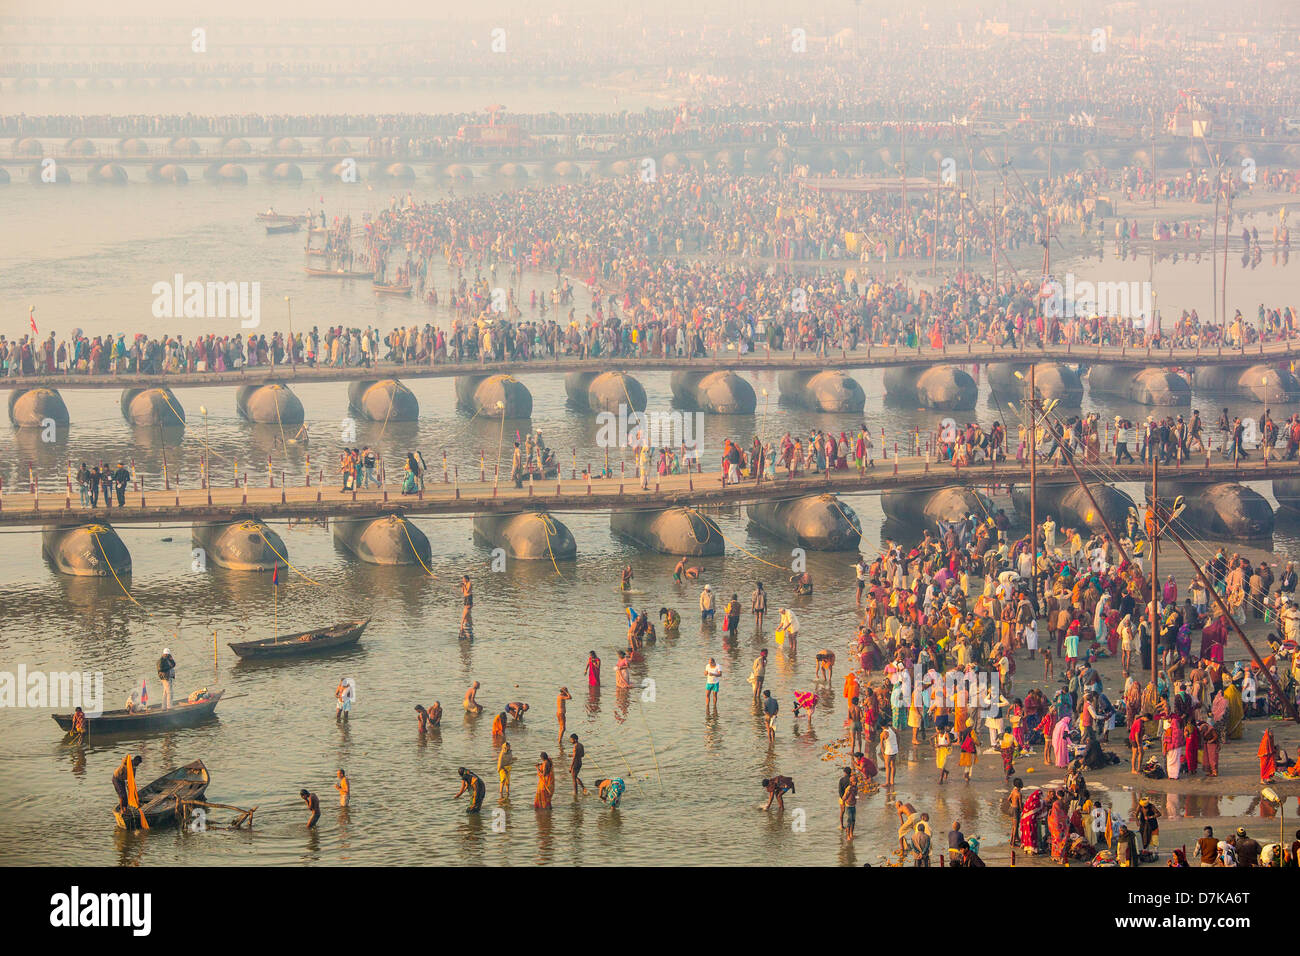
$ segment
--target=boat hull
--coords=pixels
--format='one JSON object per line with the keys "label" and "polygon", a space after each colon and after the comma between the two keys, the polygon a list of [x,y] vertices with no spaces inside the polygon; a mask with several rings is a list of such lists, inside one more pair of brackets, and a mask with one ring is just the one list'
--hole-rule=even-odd
{"label": "boat hull", "polygon": [[229,644],[230,649],[243,660],[255,660],[301,657],[330,652],[356,645],[369,622],[365,621],[356,621],[326,629],[281,636],[274,639]]}
{"label": "boat hull", "polygon": [[202,801],[211,778],[202,761],[194,761],[159,778],[138,791],[139,808],[128,807],[123,809],[114,808],[114,817],[118,828],[129,831],[141,830],[141,813],[151,829],[159,829],[180,823],[184,814],[183,804],[187,801]]}
{"label": "boat hull", "polygon": [[[160,705],[142,713],[128,713],[124,711],[110,711],[96,717],[86,716],[87,732],[92,735],[142,733],[162,731],[194,726],[215,717],[215,709],[224,694],[221,690],[208,699],[192,704],[178,704],[164,711]],[[68,731],[72,728],[72,714],[54,714],[53,718],[63,730]]]}

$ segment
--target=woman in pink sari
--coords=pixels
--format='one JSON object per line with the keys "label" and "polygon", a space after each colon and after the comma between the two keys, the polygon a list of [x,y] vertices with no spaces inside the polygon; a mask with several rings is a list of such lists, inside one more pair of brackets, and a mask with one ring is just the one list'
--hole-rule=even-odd
{"label": "woman in pink sari", "polygon": [[1067,739],[1070,723],[1069,717],[1062,717],[1056,724],[1051,736],[1052,742],[1054,762],[1055,766],[1063,768],[1069,765],[1069,747]]}

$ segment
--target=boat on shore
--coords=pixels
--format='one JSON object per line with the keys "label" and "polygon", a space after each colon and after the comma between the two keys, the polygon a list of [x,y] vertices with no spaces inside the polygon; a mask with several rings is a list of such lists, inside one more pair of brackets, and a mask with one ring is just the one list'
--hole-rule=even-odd
{"label": "boat on shore", "polygon": [[300,222],[287,222],[276,224],[266,224],[266,235],[292,234],[299,232],[302,227]]}
{"label": "boat on shore", "polygon": [[227,644],[239,658],[254,660],[307,656],[355,646],[371,619],[344,622],[323,628],[257,640]]}
{"label": "boat on shore", "polygon": [[138,807],[114,808],[114,815],[118,828],[130,831],[141,830],[141,815],[146,820],[150,829],[168,826],[181,822],[185,814],[184,802],[203,801],[211,777],[200,759],[165,774],[137,792]]}
{"label": "boat on shore", "polygon": [[319,269],[306,267],[305,271],[307,275],[317,277],[337,278],[346,279],[368,279],[373,280],[374,276],[374,271],[363,272],[353,271],[347,271],[339,269]]}
{"label": "boat on shore", "polygon": [[[192,703],[188,702],[179,703],[165,709],[159,704],[142,711],[117,710],[104,712],[98,716],[85,715],[87,735],[143,733],[194,726],[214,717],[215,708],[225,694],[224,689]],[[53,718],[64,731],[71,731],[73,722],[73,714],[52,714]]]}

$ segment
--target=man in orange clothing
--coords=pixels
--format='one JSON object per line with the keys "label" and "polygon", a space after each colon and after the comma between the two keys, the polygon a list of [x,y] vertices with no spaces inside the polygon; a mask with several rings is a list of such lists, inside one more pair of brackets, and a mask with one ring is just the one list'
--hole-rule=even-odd
{"label": "man in orange clothing", "polygon": [[858,692],[859,684],[858,678],[856,672],[851,670],[846,675],[844,682],[844,686],[843,695],[846,700],[851,700],[859,696]]}

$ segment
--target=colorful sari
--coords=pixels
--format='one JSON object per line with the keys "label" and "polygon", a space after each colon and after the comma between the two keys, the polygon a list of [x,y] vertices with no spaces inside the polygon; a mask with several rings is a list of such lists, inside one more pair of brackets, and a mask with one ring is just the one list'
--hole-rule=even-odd
{"label": "colorful sari", "polygon": [[1224,696],[1228,702],[1227,727],[1227,734],[1230,739],[1240,739],[1243,734],[1244,711],[1241,692],[1238,686],[1230,682],[1224,690]]}
{"label": "colorful sari", "polygon": [[1277,750],[1275,740],[1271,728],[1265,728],[1257,753],[1260,765],[1260,783],[1266,783],[1271,782],[1277,770]]}
{"label": "colorful sari", "polygon": [[1052,734],[1052,746],[1055,766],[1062,768],[1067,767],[1069,763],[1069,748],[1067,736],[1071,720],[1067,717],[1063,717],[1057,722]]}
{"label": "colorful sari", "polygon": [[1048,814],[1048,825],[1051,842],[1051,855],[1053,859],[1062,862],[1066,861],[1066,850],[1068,846],[1069,828],[1069,819],[1066,809],[1062,800],[1058,797],[1052,805]]}
{"label": "colorful sari", "polygon": [[1196,774],[1198,767],[1199,751],[1202,744],[1199,732],[1195,724],[1189,721],[1184,733],[1186,744],[1184,759],[1186,769],[1189,774]]}
{"label": "colorful sari", "polygon": [[1023,847],[1030,849],[1038,848],[1037,838],[1037,817],[1041,807],[1043,796],[1041,789],[1032,792],[1026,799],[1021,812],[1019,822],[1019,832],[1020,842]]}
{"label": "colorful sari", "polygon": [[538,765],[538,780],[537,789],[533,805],[535,809],[551,809],[555,783],[553,762],[547,761]]}

